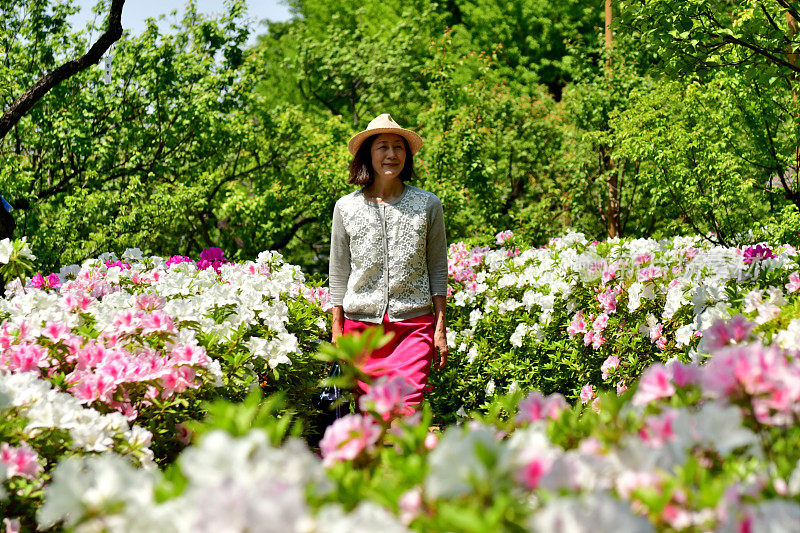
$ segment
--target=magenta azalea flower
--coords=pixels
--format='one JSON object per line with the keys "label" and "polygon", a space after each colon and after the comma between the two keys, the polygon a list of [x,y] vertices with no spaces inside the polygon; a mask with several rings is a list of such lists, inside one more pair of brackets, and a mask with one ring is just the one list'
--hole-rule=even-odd
{"label": "magenta azalea flower", "polygon": [[186,262],[193,263],[192,259],[188,257],[179,255],[174,255],[168,259],[165,266],[169,269],[170,266],[174,264],[178,264]]}
{"label": "magenta azalea flower", "polygon": [[225,260],[223,251],[217,247],[212,247],[205,249],[201,252],[200,257],[201,261],[207,261],[211,263],[217,261],[224,262]]}
{"label": "magenta azalea flower", "polygon": [[749,246],[743,249],[743,259],[746,264],[750,265],[756,261],[760,261],[777,257],[768,246],[760,244],[753,246]]}

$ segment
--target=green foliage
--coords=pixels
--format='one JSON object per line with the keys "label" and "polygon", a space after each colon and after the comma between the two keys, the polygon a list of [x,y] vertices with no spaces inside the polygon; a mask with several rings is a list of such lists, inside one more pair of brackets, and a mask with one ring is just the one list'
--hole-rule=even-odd
{"label": "green foliage", "polygon": [[767,179],[761,166],[751,163],[760,156],[751,139],[741,137],[741,125],[749,115],[765,116],[758,100],[753,100],[749,109],[740,107],[742,93],[748,89],[735,79],[704,84],[694,83],[662,82],[659,87],[633,93],[630,107],[617,115],[612,121],[615,132],[615,156],[635,162],[652,205],[651,212],[671,213],[674,218],[662,220],[662,234],[687,233],[711,234],[716,242],[731,243],[742,242],[744,228],[756,227],[759,221],[767,218],[773,203],[784,204],[781,197],[769,193]]}
{"label": "green foliage", "polygon": [[286,408],[286,403],[282,394],[275,394],[265,398],[258,389],[253,389],[242,402],[232,402],[221,399],[206,405],[206,417],[201,421],[195,421],[188,424],[192,439],[196,440],[212,430],[221,429],[236,437],[244,436],[254,429],[263,430],[268,436],[271,443],[277,447],[289,437],[298,437],[302,431],[302,422],[294,417],[294,413]]}
{"label": "green foliage", "polygon": [[[45,269],[134,246],[152,255],[194,254],[211,245],[221,246],[230,258],[250,258],[263,249],[280,249],[290,262],[324,273],[332,202],[346,192],[347,138],[381,111],[423,134],[425,146],[416,159],[421,185],[443,198],[450,240],[489,235],[508,228],[538,244],[572,226],[598,238],[608,234],[612,207],[619,204],[618,235],[659,236],[674,232],[714,232],[721,241],[736,241],[741,230],[782,223],[769,215],[799,201],[794,170],[798,143],[795,71],[784,51],[796,46],[797,36],[785,23],[787,8],[779,2],[752,0],[712,6],[704,1],[653,0],[615,3],[613,50],[610,57],[601,44],[602,8],[578,2],[468,0],[437,3],[401,0],[367,4],[295,0],[290,22],[270,23],[254,48],[246,45],[251,32],[242,2],[229,2],[227,12],[214,19],[198,13],[193,3],[171,33],[162,36],[154,23],[140,36],[125,35],[113,48],[111,83],[104,83],[100,69],[91,68],[55,87],[1,143],[0,190],[15,204],[19,235],[26,236]],[[67,21],[74,4],[5,0],[0,35],[5,60],[0,67],[0,85],[7,102],[31,85],[38,76],[85,50],[98,27],[76,32]]]}

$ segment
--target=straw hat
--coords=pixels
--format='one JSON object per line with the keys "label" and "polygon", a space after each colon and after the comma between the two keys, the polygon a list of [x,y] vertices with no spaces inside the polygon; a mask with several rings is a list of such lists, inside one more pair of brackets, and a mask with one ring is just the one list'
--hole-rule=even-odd
{"label": "straw hat", "polygon": [[421,147],[423,143],[422,138],[414,132],[400,127],[389,114],[381,114],[370,122],[365,130],[353,136],[348,143],[349,150],[352,155],[356,155],[364,140],[373,135],[377,135],[383,133],[392,133],[397,134],[403,137],[408,141],[411,154],[414,155]]}

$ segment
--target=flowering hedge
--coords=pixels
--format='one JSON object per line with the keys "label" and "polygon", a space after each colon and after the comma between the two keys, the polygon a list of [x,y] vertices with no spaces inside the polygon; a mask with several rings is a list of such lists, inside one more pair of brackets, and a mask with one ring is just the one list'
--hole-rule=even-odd
{"label": "flowering hedge", "polygon": [[451,422],[454,414],[487,405],[494,395],[518,389],[563,393],[570,401],[588,401],[600,390],[622,390],[632,385],[648,365],[677,358],[685,362],[703,360],[709,350],[702,341],[702,332],[716,319],[742,313],[755,320],[767,341],[773,338],[784,347],[800,347],[800,321],[795,321],[800,281],[797,251],[790,246],[729,248],[712,245],[700,238],[677,237],[670,241],[612,239],[606,242],[589,242],[579,233],[552,240],[547,247],[519,250],[510,231],[497,235],[497,247],[467,247],[463,242],[450,245],[450,297],[448,342],[453,353],[445,371],[434,376],[432,400],[435,411]]}
{"label": "flowering hedge", "polygon": [[706,335],[712,356],[708,365],[674,363],[648,366],[639,383],[618,397],[615,392],[604,393],[591,405],[570,408],[562,395],[534,392],[523,398],[520,392],[493,400],[486,415],[438,434],[429,431],[430,409],[403,419],[403,382],[379,380],[360,401],[364,414],[345,416],[328,429],[322,444],[322,460],[311,454],[303,443],[292,438],[275,447],[274,418],[264,428],[236,435],[208,427],[198,444],[185,450],[172,471],[162,474],[134,468],[123,461],[105,457],[68,459],[57,467],[38,516],[43,527],[61,523],[90,530],[131,531],[165,528],[177,531],[213,531],[225,524],[229,530],[322,531],[564,531],[794,531],[800,521],[800,365],[796,351],[764,346],[753,333],[756,324],[739,317],[729,324],[718,321]]}
{"label": "flowering hedge", "polygon": [[[494,247],[451,246],[450,363],[432,378],[431,406],[409,418],[400,414],[404,383],[380,381],[359,403],[364,415],[347,415],[325,433],[318,458],[296,437],[314,416],[311,399],[324,364],[314,358],[319,342],[327,337],[327,291],[307,286],[300,270],[265,251],[254,262],[228,263],[217,249],[206,250],[199,259],[143,257],[134,249],[10,284],[0,306],[0,460],[4,470],[0,506],[9,528],[62,527],[92,530],[214,530],[221,524],[242,530],[275,523],[278,530],[327,531],[332,528],[437,531],[552,530],[557,522],[572,527],[696,530],[752,528],[774,514],[779,528],[797,518],[800,487],[798,409],[800,402],[798,260],[792,247],[720,248],[689,238],[591,243],[574,233],[541,249],[521,249],[505,231]],[[352,340],[323,350],[352,361],[370,341]],[[252,404],[252,389],[283,393],[287,400]],[[23,243],[14,243],[12,265],[26,259]],[[21,265],[11,278],[23,279],[29,266]],[[430,427],[470,419],[439,432]],[[211,412],[205,424],[192,422]]]}
{"label": "flowering hedge", "polygon": [[[47,275],[37,274],[26,282],[15,275],[0,306],[0,386],[21,388],[21,403],[4,412],[5,425],[0,426],[0,445],[9,463],[31,483],[21,502],[0,503],[9,515],[17,506],[34,505],[54,463],[75,446],[87,453],[113,449],[120,453],[134,452],[167,465],[188,441],[186,422],[203,417],[204,402],[220,398],[240,400],[254,387],[270,392],[287,391],[288,407],[300,412],[304,419],[312,420],[312,399],[323,365],[312,357],[327,328],[324,310],[327,292],[303,285],[304,277],[297,267],[284,263],[279,254],[264,252],[255,262],[227,263],[218,248],[205,251],[197,262],[185,257],[144,257],[136,250],[128,250],[120,259],[110,254]],[[53,400],[46,404],[52,425],[40,421],[44,399],[28,407],[24,402],[39,395]],[[30,428],[54,427],[54,441],[30,434]],[[135,438],[126,437],[130,431],[138,432]]]}

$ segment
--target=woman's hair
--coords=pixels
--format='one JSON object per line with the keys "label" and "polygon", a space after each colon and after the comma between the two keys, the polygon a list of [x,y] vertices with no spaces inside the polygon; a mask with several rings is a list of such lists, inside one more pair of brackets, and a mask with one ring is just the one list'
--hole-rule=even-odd
{"label": "woman's hair", "polygon": [[[371,162],[371,146],[378,135],[373,135],[364,140],[350,163],[350,176],[348,180],[349,184],[368,186],[372,184],[374,180],[374,174]],[[415,177],[413,156],[408,142],[405,138],[401,136],[405,149],[406,154],[404,166],[398,178],[403,182],[411,180]]]}

